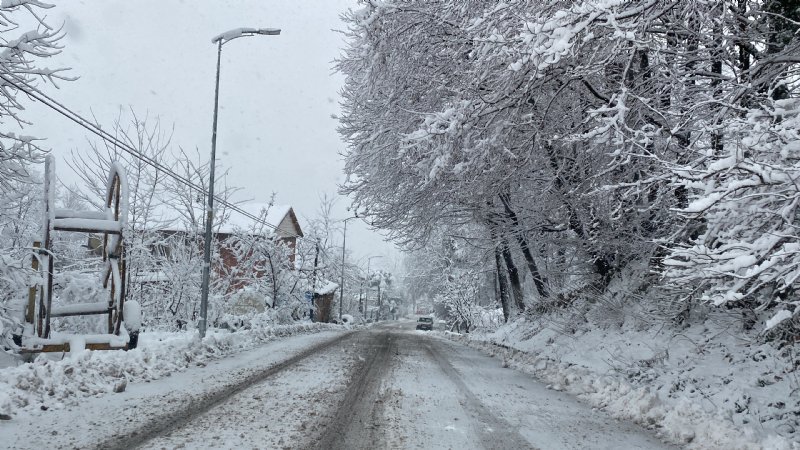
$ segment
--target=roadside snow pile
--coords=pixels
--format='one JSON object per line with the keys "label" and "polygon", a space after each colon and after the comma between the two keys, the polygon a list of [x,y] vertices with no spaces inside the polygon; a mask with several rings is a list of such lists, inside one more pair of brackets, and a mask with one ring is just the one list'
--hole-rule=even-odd
{"label": "roadside snow pile", "polygon": [[111,392],[121,392],[129,382],[138,382],[155,380],[186,369],[192,366],[204,366],[207,362],[234,353],[250,349],[271,340],[292,335],[317,332],[341,328],[333,325],[318,323],[301,323],[297,324],[261,327],[235,332],[213,330],[201,341],[195,332],[143,332],[140,336],[138,349],[128,351],[85,351],[69,356],[58,354],[42,355],[32,363],[0,369],[0,418],[7,420],[25,410],[48,409],[60,409],[79,403],[82,398],[93,396],[101,396]]}
{"label": "roadside snow pile", "polygon": [[780,353],[768,344],[760,344],[754,332],[749,341],[743,340],[740,330],[728,333],[734,322],[729,316],[709,317],[703,323],[671,333],[662,328],[653,330],[633,320],[604,327],[582,323],[576,327],[574,317],[562,312],[549,314],[534,322],[522,319],[491,332],[462,335],[447,333],[449,337],[503,359],[504,365],[532,374],[554,389],[569,392],[619,418],[628,419],[658,430],[666,439],[693,449],[755,449],[800,450],[800,372],[796,350],[787,345]]}

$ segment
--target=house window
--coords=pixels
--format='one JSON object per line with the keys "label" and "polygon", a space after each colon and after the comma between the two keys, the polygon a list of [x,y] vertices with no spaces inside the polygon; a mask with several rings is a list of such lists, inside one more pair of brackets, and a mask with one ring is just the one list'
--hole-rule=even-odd
{"label": "house window", "polygon": [[151,248],[152,255],[158,258],[169,259],[171,255],[171,249],[168,245],[162,244],[154,244]]}

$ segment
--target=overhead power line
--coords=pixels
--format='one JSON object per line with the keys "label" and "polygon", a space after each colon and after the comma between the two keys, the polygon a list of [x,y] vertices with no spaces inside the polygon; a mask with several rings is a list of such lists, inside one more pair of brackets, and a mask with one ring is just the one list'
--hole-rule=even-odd
{"label": "overhead power line", "polygon": [[[86,119],[66,106],[46,94],[23,78],[2,68],[6,74],[0,74],[0,78],[4,82],[27,94],[28,96],[50,108],[102,139],[118,147],[154,168],[163,172],[177,181],[203,195],[207,195],[207,191],[187,178],[174,172],[168,167],[143,154],[131,146],[105,131],[96,124]],[[215,201],[229,209],[242,215],[258,224],[264,225],[273,230],[278,230],[277,226],[269,223],[259,217],[220,197],[214,196]],[[304,240],[302,236],[295,234],[290,236],[300,240]]]}

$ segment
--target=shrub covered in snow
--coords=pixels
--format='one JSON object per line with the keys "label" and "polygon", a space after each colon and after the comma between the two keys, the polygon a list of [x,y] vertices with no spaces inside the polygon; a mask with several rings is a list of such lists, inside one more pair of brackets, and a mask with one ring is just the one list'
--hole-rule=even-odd
{"label": "shrub covered in snow", "polygon": [[21,268],[18,261],[13,261],[11,257],[0,252],[0,351],[16,347],[14,346],[12,335],[21,333],[26,304],[27,288],[32,281],[31,273]]}

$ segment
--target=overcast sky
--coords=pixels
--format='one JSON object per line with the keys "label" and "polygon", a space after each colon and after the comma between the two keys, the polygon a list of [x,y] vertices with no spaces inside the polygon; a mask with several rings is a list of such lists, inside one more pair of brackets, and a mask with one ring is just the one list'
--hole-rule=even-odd
{"label": "overcast sky", "polygon": [[[336,196],[337,186],[343,180],[341,152],[345,149],[336,132],[337,122],[331,116],[339,112],[338,93],[344,79],[333,71],[333,61],[340,53],[344,38],[335,31],[344,28],[338,15],[357,4],[355,0],[284,1],[272,0],[229,1],[129,0],[62,1],[48,12],[48,23],[65,26],[64,52],[46,66],[68,66],[78,81],[61,83],[60,90],[48,86],[44,90],[83,116],[94,116],[109,130],[121,107],[131,106],[138,114],[159,115],[164,126],[174,125],[173,145],[198,149],[206,159],[210,151],[216,48],[211,42],[213,36],[237,27],[281,27],[281,36],[260,36],[238,39],[223,46],[217,155],[218,163],[230,170],[229,183],[243,188],[243,196],[265,202],[275,190],[278,204],[291,204],[301,218],[316,216],[321,193]],[[62,159],[72,149],[86,150],[86,132],[43,106],[29,105],[26,116],[36,123],[27,133],[48,138],[45,145]],[[348,222],[348,247],[358,259],[370,255],[395,253],[391,246],[357,220]],[[345,210],[350,201],[339,197],[335,214],[341,218],[352,215]],[[70,182],[69,169],[61,159],[58,168],[60,177]],[[373,260],[373,266],[388,265],[391,258]]]}

